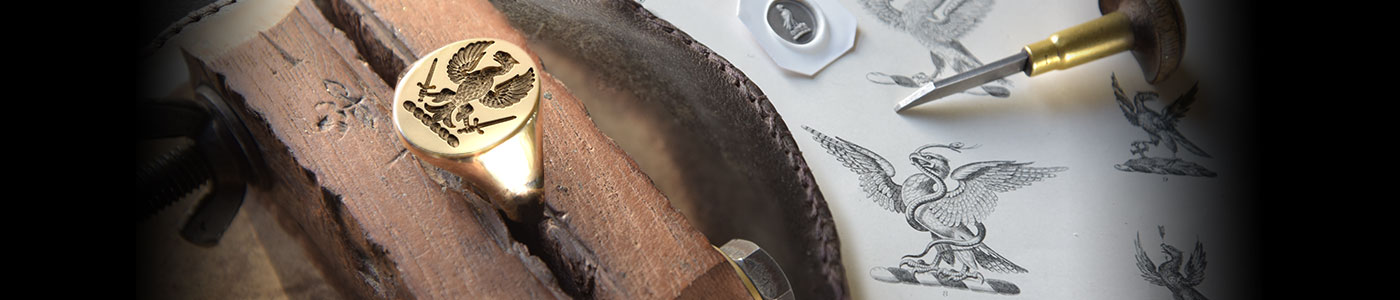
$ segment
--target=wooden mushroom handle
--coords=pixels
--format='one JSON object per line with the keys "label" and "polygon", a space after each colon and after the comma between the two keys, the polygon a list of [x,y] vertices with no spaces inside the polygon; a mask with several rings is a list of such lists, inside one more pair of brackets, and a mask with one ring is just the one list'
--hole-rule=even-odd
{"label": "wooden mushroom handle", "polygon": [[1099,0],[1101,13],[1106,15],[1115,12],[1120,12],[1128,16],[1135,39],[1131,51],[1141,66],[1148,83],[1155,83],[1164,80],[1176,70],[1185,52],[1186,25],[1180,4],[1177,0]]}

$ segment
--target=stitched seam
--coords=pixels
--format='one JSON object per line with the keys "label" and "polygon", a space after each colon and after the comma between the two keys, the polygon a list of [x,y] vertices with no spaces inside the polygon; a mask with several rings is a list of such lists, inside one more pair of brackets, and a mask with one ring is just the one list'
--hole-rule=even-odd
{"label": "stitched seam", "polygon": [[161,32],[155,39],[142,50],[143,56],[151,56],[167,42],[186,27],[216,13],[224,7],[236,3],[236,0],[223,0],[193,11],[178,21],[172,24]]}
{"label": "stitched seam", "polygon": [[730,63],[668,22],[653,15],[638,3],[624,0],[639,15],[650,24],[682,42],[693,50],[702,54],[706,59],[719,65],[726,75],[733,79],[735,85],[743,92],[750,103],[754,105],[759,115],[773,134],[773,141],[783,149],[798,176],[807,198],[807,216],[818,221],[815,225],[816,236],[822,246],[820,259],[824,264],[819,268],[824,272],[829,284],[840,290],[833,291],[838,297],[850,298],[845,285],[839,280],[844,276],[839,252],[839,238],[835,232],[834,224],[825,200],[820,193],[807,165],[795,143],[785,143],[792,140],[792,135],[767,99],[747,77]]}

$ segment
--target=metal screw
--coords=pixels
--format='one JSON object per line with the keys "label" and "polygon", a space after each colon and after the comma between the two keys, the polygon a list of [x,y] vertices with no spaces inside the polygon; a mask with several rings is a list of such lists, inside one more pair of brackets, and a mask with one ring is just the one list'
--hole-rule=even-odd
{"label": "metal screw", "polygon": [[211,191],[199,199],[194,210],[186,219],[180,233],[187,242],[206,247],[216,245],[240,208],[249,183],[259,183],[265,168],[257,146],[242,119],[229,104],[226,99],[231,96],[219,77],[206,69],[202,62],[185,52],[185,60],[190,72],[189,77],[195,92],[194,99],[156,100],[143,102],[140,106],[142,124],[140,137],[144,140],[176,138],[194,141],[169,145],[159,154],[143,162],[137,171],[138,181],[147,200],[143,209],[143,217],[147,218],[205,184],[211,182]]}
{"label": "metal screw", "polygon": [[745,279],[752,285],[761,299],[772,299],[791,300],[795,298],[790,285],[785,274],[778,263],[765,251],[753,242],[742,239],[734,239],[719,248],[737,267]]}

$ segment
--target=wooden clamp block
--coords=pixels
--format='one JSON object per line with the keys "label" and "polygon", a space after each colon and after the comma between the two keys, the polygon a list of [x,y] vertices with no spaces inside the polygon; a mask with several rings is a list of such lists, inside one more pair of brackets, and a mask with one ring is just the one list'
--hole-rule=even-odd
{"label": "wooden clamp block", "polygon": [[525,39],[486,1],[391,1],[329,0],[288,3],[235,3],[193,25],[160,51],[184,48],[224,79],[242,110],[273,174],[271,187],[255,189],[249,198],[271,206],[282,227],[296,236],[331,283],[344,296],[354,298],[564,298],[573,297],[639,299],[694,297],[731,299],[749,297],[732,267],[704,236],[685,221],[627,155],[594,126],[582,104],[548,73],[541,73],[543,96],[539,113],[543,140],[547,217],[539,224],[526,224],[513,235],[495,209],[469,191],[457,177],[420,161],[404,149],[390,120],[392,86],[417,56],[453,41],[486,36],[525,45]]}

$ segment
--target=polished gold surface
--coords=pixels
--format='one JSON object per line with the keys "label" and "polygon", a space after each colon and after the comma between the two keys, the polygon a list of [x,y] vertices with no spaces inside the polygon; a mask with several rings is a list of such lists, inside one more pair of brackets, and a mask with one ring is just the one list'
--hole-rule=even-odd
{"label": "polished gold surface", "polygon": [[1029,55],[1029,65],[1025,72],[1030,76],[1034,76],[1055,70],[1065,69],[1091,61],[1129,49],[1133,46],[1134,38],[1129,16],[1121,12],[1114,12],[1088,22],[1054,33],[1048,38],[1025,46],[1024,51]]}
{"label": "polished gold surface", "polygon": [[425,55],[413,65],[396,87],[394,121],[400,133],[409,144],[426,153],[438,156],[460,158],[479,154],[506,140],[524,127],[525,121],[537,111],[539,99],[539,87],[538,68],[523,49],[506,41],[490,39],[471,39],[453,43]]}
{"label": "polished gold surface", "polygon": [[541,191],[543,173],[539,130],[536,122],[540,93],[539,71],[533,60],[523,49],[506,41],[490,39],[471,39],[453,43],[425,55],[413,65],[396,87],[394,102],[395,125],[408,149],[421,159],[460,176],[514,220],[521,220],[523,207],[537,201]]}

